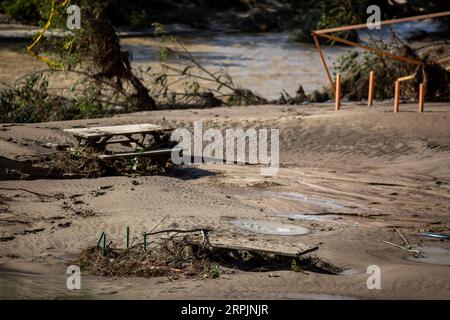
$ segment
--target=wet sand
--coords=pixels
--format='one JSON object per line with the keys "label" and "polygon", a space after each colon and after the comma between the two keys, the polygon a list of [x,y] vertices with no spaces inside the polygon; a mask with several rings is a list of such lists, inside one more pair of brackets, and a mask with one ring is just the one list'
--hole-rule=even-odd
{"label": "wet sand", "polygon": [[[118,116],[113,118],[21,125],[1,126],[2,153],[10,146],[35,152],[41,151],[39,144],[49,142],[75,142],[72,137],[62,132],[63,128],[81,125],[97,126],[148,122],[175,127],[192,127],[194,120],[202,120],[205,128],[280,128],[280,172],[275,177],[263,177],[256,166],[226,165],[198,165],[178,168],[166,175],[142,177],[109,177],[96,179],[15,181],[0,181],[0,238],[0,294],[2,298],[162,299],[204,298],[269,299],[335,299],[346,298],[369,299],[448,299],[450,294],[449,256],[450,243],[419,236],[422,231],[449,232],[450,214],[450,104],[427,104],[425,113],[419,115],[416,104],[402,105],[400,114],[393,114],[391,102],[377,102],[375,108],[345,102],[342,110],[336,113],[332,104],[301,106],[261,106],[146,112]],[[311,272],[276,271],[277,278],[264,273],[237,271],[222,274],[218,279],[181,279],[173,282],[165,278],[143,279],[103,278],[82,274],[82,291],[73,292],[66,289],[65,263],[82,249],[95,244],[101,231],[105,231],[114,243],[124,244],[126,226],[130,226],[134,238],[154,227],[167,216],[160,228],[174,227],[181,228],[204,226],[214,228],[210,240],[277,250],[297,251],[320,244],[317,255],[346,270],[342,275],[328,275]],[[423,249],[425,257],[416,260],[410,252],[385,244],[384,240],[402,244],[392,224],[414,245]],[[381,290],[368,290],[366,268],[372,265],[381,267]],[[309,229],[310,233],[303,235],[276,235],[272,230],[288,230],[292,226]],[[41,198],[20,189],[65,197]],[[236,219],[247,224],[235,224]]]}

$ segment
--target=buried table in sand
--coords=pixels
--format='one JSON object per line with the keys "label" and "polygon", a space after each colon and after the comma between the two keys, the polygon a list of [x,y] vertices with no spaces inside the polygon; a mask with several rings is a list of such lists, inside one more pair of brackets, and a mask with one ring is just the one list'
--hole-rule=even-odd
{"label": "buried table in sand", "polygon": [[131,147],[135,150],[139,149],[139,152],[125,152],[119,153],[98,155],[102,159],[110,159],[120,157],[148,156],[166,154],[170,154],[173,150],[167,135],[173,130],[154,124],[134,124],[130,125],[124,125],[100,127],[65,129],[64,131],[72,134],[78,140],[79,144],[91,147],[98,151],[105,152],[108,145],[119,144]]}

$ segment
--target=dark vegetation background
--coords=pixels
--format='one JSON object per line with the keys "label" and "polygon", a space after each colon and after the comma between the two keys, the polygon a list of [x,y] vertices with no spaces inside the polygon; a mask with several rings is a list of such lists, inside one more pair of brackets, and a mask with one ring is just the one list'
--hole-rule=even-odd
{"label": "dark vegetation background", "polygon": [[[311,41],[310,30],[364,22],[367,18],[366,8],[373,4],[380,6],[384,18],[396,18],[450,10],[450,0],[410,0],[402,4],[387,0],[229,0],[99,0],[105,7],[106,16],[110,19],[115,26],[125,26],[134,29],[139,29],[149,27],[155,22],[166,24],[180,23],[201,29],[208,29],[222,27],[244,32],[267,31],[283,31],[288,30],[294,32],[298,41]],[[46,0],[0,0],[0,10],[20,22],[35,24],[40,22],[39,8],[41,3]],[[450,19],[442,19],[446,31],[450,31]],[[74,0],[70,2],[75,4],[80,1]]]}

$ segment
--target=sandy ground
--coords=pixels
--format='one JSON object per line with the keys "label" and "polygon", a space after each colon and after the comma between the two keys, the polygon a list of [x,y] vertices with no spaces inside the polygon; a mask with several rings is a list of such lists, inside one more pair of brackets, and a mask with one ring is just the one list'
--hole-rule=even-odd
{"label": "sandy ground", "polygon": [[[75,142],[61,129],[76,126],[93,126],[138,123],[155,123],[173,127],[192,127],[194,120],[202,120],[205,127],[223,128],[278,128],[280,132],[281,169],[275,177],[262,177],[258,167],[238,165],[198,165],[178,168],[166,175],[141,177],[110,177],[97,179],[65,180],[0,181],[0,298],[63,298],[104,299],[139,298],[148,299],[220,298],[255,299],[315,299],[364,298],[387,299],[400,298],[450,299],[450,243],[419,236],[422,231],[448,231],[450,223],[450,104],[427,104],[425,113],[418,114],[416,105],[402,105],[400,114],[392,113],[391,102],[377,103],[375,108],[345,103],[342,111],[335,112],[331,104],[303,106],[262,106],[147,112],[118,116],[113,118],[23,125],[4,125],[0,127],[1,152],[5,154],[46,152],[39,144],[50,142]],[[298,273],[287,271],[273,272],[279,277],[269,277],[269,273],[236,272],[221,275],[218,279],[182,279],[170,282],[167,278],[141,279],[111,279],[82,274],[82,291],[69,291],[66,287],[65,263],[82,249],[95,244],[102,230],[116,243],[125,243],[125,226],[130,226],[134,239],[167,217],[159,228],[208,226],[214,229],[211,240],[280,250],[295,251],[321,244],[316,255],[346,269],[343,274],[334,276],[310,272]],[[280,236],[257,233],[236,226],[236,219],[249,219],[307,227],[312,231],[308,236]],[[410,252],[387,245],[383,240],[403,244],[392,228],[393,224],[413,246],[422,248],[424,258],[415,259]],[[368,290],[366,283],[369,275],[365,272],[370,264],[381,267],[381,290]],[[19,188],[54,196],[61,193],[65,197],[40,198]]]}
{"label": "sandy ground", "polygon": [[[11,157],[52,151],[41,145],[48,143],[76,143],[61,129],[77,126],[96,126],[138,123],[155,123],[176,128],[191,127],[195,120],[202,120],[205,128],[275,128],[280,130],[281,169],[275,177],[263,178],[257,166],[201,165],[177,168],[166,175],[142,177],[113,177],[85,180],[0,181],[0,299],[22,298],[145,299],[223,298],[250,299],[318,299],[363,298],[386,299],[401,298],[450,299],[450,244],[422,237],[421,231],[450,231],[450,104],[427,104],[425,113],[417,114],[417,105],[402,105],[400,114],[392,114],[392,102],[380,102],[372,109],[356,104],[345,104],[342,111],[336,112],[331,104],[303,106],[261,106],[148,112],[117,116],[113,118],[25,125],[0,125],[0,155]],[[214,229],[211,240],[294,252],[320,244],[317,255],[347,270],[341,275],[333,276],[315,273],[274,272],[277,278],[265,273],[236,272],[221,275],[218,279],[187,279],[170,281],[166,278],[142,279],[111,279],[82,274],[82,291],[69,291],[66,287],[66,262],[84,248],[95,245],[101,231],[105,231],[110,239],[119,244],[124,243],[126,225],[130,227],[135,240],[144,231],[149,231],[166,217],[159,228],[208,226]],[[8,83],[23,75],[46,67],[23,54],[23,43],[0,47],[0,81]],[[250,229],[257,227],[254,220],[308,227],[312,233],[304,236],[280,236],[261,234],[236,226],[248,218],[246,225]],[[410,252],[387,245],[383,240],[403,244],[392,228],[393,224],[412,244],[423,251],[423,258],[415,259]],[[370,264],[381,267],[381,290],[368,290],[366,283]],[[21,189],[50,195],[43,199]],[[65,75],[57,76],[63,84]]]}

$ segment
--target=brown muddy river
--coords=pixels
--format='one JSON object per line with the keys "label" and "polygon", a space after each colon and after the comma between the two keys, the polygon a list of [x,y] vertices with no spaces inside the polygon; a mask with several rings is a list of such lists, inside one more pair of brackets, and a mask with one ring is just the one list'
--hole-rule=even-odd
{"label": "brown muddy river", "polygon": [[[307,93],[327,85],[327,78],[316,48],[311,44],[297,43],[290,41],[288,33],[272,33],[268,34],[233,34],[201,36],[183,36],[179,38],[185,46],[202,65],[213,72],[223,69],[230,74],[236,84],[242,87],[247,88],[269,99],[277,99],[284,88],[290,95],[295,95],[295,92],[301,84]],[[127,38],[122,40],[124,48],[131,51],[136,65],[145,69],[150,66],[154,69],[158,69],[159,61],[159,40],[155,38]],[[335,46],[323,46],[330,67],[340,54],[351,49],[347,47]],[[169,64],[181,66],[183,63],[174,59],[170,59]]]}

